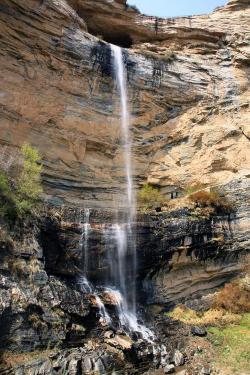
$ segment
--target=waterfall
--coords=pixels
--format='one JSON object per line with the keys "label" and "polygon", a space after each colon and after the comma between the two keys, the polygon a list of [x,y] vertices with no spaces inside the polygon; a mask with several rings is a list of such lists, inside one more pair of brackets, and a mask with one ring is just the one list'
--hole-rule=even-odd
{"label": "waterfall", "polygon": [[[79,285],[79,288],[82,293],[93,293],[93,287],[87,278],[88,264],[88,242],[90,226],[89,220],[90,214],[90,209],[86,209],[83,211],[81,208],[80,213],[79,220],[79,224],[81,228],[81,233],[79,243],[79,248],[81,252],[83,252],[84,259],[83,274],[79,276],[77,280],[77,284]],[[82,216],[83,212],[84,212],[84,221],[82,224]]]}
{"label": "waterfall", "polygon": [[114,70],[115,76],[118,86],[120,97],[121,126],[122,138],[124,150],[124,164],[126,175],[126,203],[128,218],[128,222],[132,223],[131,222],[135,214],[135,201],[133,193],[132,171],[131,164],[131,143],[129,127],[130,127],[130,116],[128,108],[127,90],[125,70],[123,59],[122,50],[119,46],[111,45],[114,61]]}
{"label": "waterfall", "polygon": [[84,212],[84,224],[81,239],[80,238],[81,243],[80,244],[81,248],[83,248],[84,252],[84,273],[85,277],[87,275],[89,258],[88,249],[89,232],[90,228],[89,218],[90,216],[90,211],[87,207]]}
{"label": "waterfall", "polygon": [[111,322],[111,318],[108,313],[104,305],[99,296],[95,294],[95,298],[97,306],[98,307],[101,318],[101,322],[104,324],[110,324]]}
{"label": "waterfall", "polygon": [[106,233],[105,237],[109,239],[108,247],[112,241],[116,246],[113,250],[108,249],[110,255],[108,257],[109,267],[113,271],[109,281],[113,289],[108,289],[115,297],[117,302],[119,319],[122,326],[126,328],[129,332],[140,332],[145,339],[149,339],[151,332],[138,323],[136,312],[136,248],[135,233],[133,233],[133,223],[136,212],[136,203],[134,194],[132,174],[132,160],[130,128],[130,115],[128,106],[127,85],[126,73],[123,58],[122,48],[111,44],[114,66],[114,72],[120,99],[120,111],[121,137],[123,152],[124,168],[126,179],[126,188],[124,196],[123,209],[125,214],[121,216],[118,211],[117,218],[118,222],[111,226]]}
{"label": "waterfall", "polygon": [[[95,293],[93,285],[89,281],[87,277],[89,262],[89,233],[91,228],[90,223],[90,209],[86,208],[84,211],[84,222],[82,227],[81,234],[79,242],[79,246],[80,250],[83,250],[84,260],[83,275],[79,276],[77,283],[82,293],[90,293],[94,295],[96,303],[97,308],[99,309],[100,319],[103,324],[111,324],[111,319],[104,305],[99,296]],[[82,211],[80,211],[80,217],[79,222],[81,225],[82,219]]]}
{"label": "waterfall", "polygon": [[121,48],[111,44],[114,66],[114,72],[120,99],[120,114],[121,136],[121,141],[123,153],[124,168],[126,179],[126,188],[125,190],[122,211],[123,209],[123,215],[120,213],[117,214],[117,221],[111,231],[114,231],[116,247],[116,253],[115,257],[118,260],[115,263],[117,270],[115,270],[117,282],[114,287],[120,289],[128,309],[135,315],[136,313],[136,288],[135,284],[136,274],[136,256],[135,237],[133,231],[132,226],[136,211],[135,201],[132,176],[131,148],[130,125],[130,115],[128,106],[127,85],[127,81],[125,68],[123,60],[123,53]]}
{"label": "waterfall", "polygon": [[79,243],[79,248],[82,253],[83,251],[84,260],[83,273],[82,275],[78,277],[77,283],[80,287],[80,290],[84,293],[91,293],[93,292],[93,288],[91,284],[87,278],[88,264],[88,257],[89,259],[88,250],[88,245],[90,226],[89,217],[90,219],[90,211],[87,207],[87,209],[84,209],[84,221],[82,225],[82,216],[83,210],[80,210],[79,223],[81,227],[81,233]]}
{"label": "waterfall", "polygon": [[118,315],[121,326],[130,333],[136,332],[140,334],[143,339],[149,342],[153,342],[154,338],[154,336],[153,332],[142,324],[139,324],[137,317],[133,312],[128,309],[126,301],[123,297],[120,291],[109,288],[107,288],[106,291],[108,294],[112,296],[114,301],[116,302],[117,310]]}
{"label": "waterfall", "polygon": [[[130,115],[128,106],[126,70],[124,65],[122,49],[117,46],[111,45],[114,65],[114,73],[119,94],[120,104],[121,145],[123,153],[123,157],[126,187],[124,193],[122,204],[120,205],[115,201],[117,209],[116,220],[113,224],[107,226],[104,231],[104,236],[107,259],[106,291],[111,294],[116,302],[117,315],[119,319],[120,325],[128,334],[135,332],[139,333],[141,337],[148,341],[152,341],[154,337],[153,333],[143,325],[138,322],[136,311],[136,246],[135,233],[133,230],[133,223],[136,213],[136,203],[133,186],[132,171],[132,152],[130,132]],[[101,317],[101,321],[106,324],[111,324],[112,321],[103,303],[90,284],[87,279],[87,275],[89,264],[89,235],[90,225],[89,218],[90,214],[89,210],[85,210],[84,215],[84,223],[80,241],[80,245],[84,252],[84,272],[81,281],[82,290],[93,294]]]}
{"label": "waterfall", "polygon": [[82,275],[80,276],[79,276],[77,280],[77,284],[79,285],[79,288],[82,293],[93,293],[93,287],[86,277]]}

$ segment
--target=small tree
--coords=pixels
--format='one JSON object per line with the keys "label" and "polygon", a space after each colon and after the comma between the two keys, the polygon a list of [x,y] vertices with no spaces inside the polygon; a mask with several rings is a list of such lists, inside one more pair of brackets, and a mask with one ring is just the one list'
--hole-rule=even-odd
{"label": "small tree", "polygon": [[141,189],[138,194],[138,200],[142,211],[148,211],[146,210],[156,209],[157,207],[161,207],[164,201],[164,198],[158,189],[149,184],[145,184]]}
{"label": "small tree", "polygon": [[41,162],[41,157],[36,149],[35,149],[28,144],[24,144],[21,149],[21,153],[23,160],[23,165],[21,173],[17,180],[16,189],[16,205],[19,212],[20,213],[30,210],[33,206],[38,200],[41,193],[42,193],[41,176],[42,167]]}

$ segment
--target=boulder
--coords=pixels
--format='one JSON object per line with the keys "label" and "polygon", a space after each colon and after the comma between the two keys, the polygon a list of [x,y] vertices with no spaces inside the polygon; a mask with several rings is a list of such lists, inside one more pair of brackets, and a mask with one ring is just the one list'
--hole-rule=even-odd
{"label": "boulder", "polygon": [[184,365],[185,361],[184,355],[178,350],[176,350],[174,354],[174,362],[175,366],[180,366]]}
{"label": "boulder", "polygon": [[203,337],[207,335],[207,331],[203,328],[198,326],[192,326],[191,328],[191,332],[194,336],[198,336]]}
{"label": "boulder", "polygon": [[86,374],[90,374],[92,370],[92,364],[91,357],[87,356],[82,360],[81,365],[82,373],[88,375]]}
{"label": "boulder", "polygon": [[164,369],[164,373],[167,374],[174,373],[175,371],[175,366],[171,364],[169,365],[167,365]]}
{"label": "boulder", "polygon": [[211,373],[211,369],[208,367],[204,367],[201,369],[201,373],[199,374],[204,375],[210,375]]}
{"label": "boulder", "polygon": [[105,342],[112,346],[116,347],[119,349],[124,350],[131,349],[132,345],[132,341],[130,337],[126,336],[118,335],[117,334],[114,338],[106,339]]}

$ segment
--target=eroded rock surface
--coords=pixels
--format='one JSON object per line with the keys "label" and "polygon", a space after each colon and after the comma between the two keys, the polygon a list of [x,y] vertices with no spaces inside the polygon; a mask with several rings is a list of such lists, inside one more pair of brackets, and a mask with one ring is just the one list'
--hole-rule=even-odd
{"label": "eroded rock surface", "polygon": [[[163,317],[154,320],[161,338],[159,353],[154,354],[151,346],[141,342],[139,337],[130,339],[116,324],[112,328],[101,325],[94,297],[80,290],[75,279],[82,274],[84,259],[79,243],[83,224],[79,217],[82,208],[91,208],[91,228],[89,240],[89,278],[100,286],[108,270],[107,247],[103,237],[107,226],[113,223],[113,211],[124,192],[125,182],[119,120],[119,102],[112,68],[113,64],[109,42],[131,48],[122,50],[127,71],[133,138],[133,172],[136,188],[146,181],[158,186],[168,199],[173,193],[182,195],[193,182],[218,188],[236,205],[231,215],[217,213],[208,217],[196,216],[187,208],[151,215],[139,215],[134,225],[137,234],[139,302],[167,307],[178,302],[189,302],[198,307],[202,295],[217,288],[241,271],[242,261],[249,248],[249,72],[249,0],[233,0],[210,15],[168,19],[164,20],[142,15],[127,6],[126,1],[58,0],[2,0],[0,6],[0,56],[1,86],[0,93],[0,161],[6,170],[18,158],[20,145],[26,140],[39,149],[44,161],[43,179],[45,200],[62,208],[54,215],[45,215],[38,221],[16,229],[14,243],[0,240],[0,313],[1,349],[18,352],[53,350],[46,359],[40,358],[12,369],[5,366],[2,374],[53,374],[57,372],[72,374],[102,373],[121,368],[132,374],[134,367],[143,374],[152,364],[162,372],[173,365],[174,352],[184,348],[184,342],[190,334],[186,327]],[[116,305],[107,295],[105,303],[114,319]],[[146,368],[140,368],[140,363],[146,363]],[[104,297],[101,287],[97,292]],[[178,355],[177,365],[183,359]]]}
{"label": "eroded rock surface", "polygon": [[[117,95],[112,72],[112,59],[109,45],[87,33],[89,12],[95,13],[95,23],[106,29],[105,16],[109,22],[113,33],[112,17],[118,22],[120,30],[133,29],[135,33],[142,35],[144,39],[131,35],[135,47],[124,51],[128,73],[130,98],[133,126],[134,177],[138,184],[146,180],[162,187],[164,192],[170,192],[197,181],[210,185],[215,185],[249,177],[249,154],[247,150],[249,143],[249,93],[248,86],[249,64],[249,6],[243,1],[232,2],[208,16],[204,16],[159,20],[157,35],[155,29],[155,19],[126,10],[123,5],[115,2],[50,0],[41,3],[37,0],[21,1],[4,0],[1,5],[1,28],[3,36],[1,40],[1,107],[2,115],[0,135],[2,151],[13,154],[23,141],[29,141],[39,149],[44,158],[44,181],[47,199],[57,203],[83,204],[88,207],[113,208],[113,197],[122,195],[124,183],[122,163],[122,150],[119,139],[119,113]],[[127,26],[123,28],[121,24],[122,19]]]}

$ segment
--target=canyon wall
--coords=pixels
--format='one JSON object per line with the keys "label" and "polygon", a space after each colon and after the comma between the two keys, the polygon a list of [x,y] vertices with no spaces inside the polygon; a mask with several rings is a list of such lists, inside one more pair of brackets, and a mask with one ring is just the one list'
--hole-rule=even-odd
{"label": "canyon wall", "polygon": [[119,141],[119,112],[109,44],[87,33],[88,27],[92,30],[92,19],[100,28],[97,32],[102,33],[102,28],[113,33],[115,20],[126,23],[119,31],[128,34],[134,45],[125,51],[128,74],[131,110],[134,160],[134,176],[137,186],[146,180],[161,187],[164,193],[178,190],[197,181],[213,186],[248,178],[249,154],[247,150],[249,142],[249,92],[248,88],[249,68],[249,8],[244,1],[231,2],[208,16],[199,16],[164,20],[140,15],[125,9],[124,5],[103,1],[43,1],[30,0],[25,2],[4,0],[1,5],[1,105],[1,120],[0,137],[1,147],[7,156],[15,154],[21,143],[28,141],[39,149],[44,159],[44,169],[43,180],[47,199],[55,203],[81,204],[86,207],[112,208],[114,199],[122,194],[125,181],[122,168],[122,156]]}
{"label": "canyon wall", "polygon": [[[29,142],[40,151],[43,158],[43,173],[44,199],[53,209],[53,213],[44,211],[38,221],[23,223],[10,236],[0,240],[0,294],[1,332],[0,349],[19,351],[45,350],[48,346],[66,348],[65,357],[52,357],[53,366],[72,366],[73,373],[82,366],[82,373],[86,370],[84,358],[89,355],[92,370],[99,359],[105,368],[106,351],[123,367],[124,353],[109,341],[100,327],[97,306],[87,297],[82,295],[76,282],[83,269],[83,255],[79,243],[83,228],[79,218],[85,208],[90,208],[91,231],[89,237],[90,279],[100,286],[108,270],[104,237],[105,225],[112,224],[113,210],[124,194],[126,181],[120,137],[119,101],[113,70],[113,64],[109,42],[121,45],[127,72],[129,98],[132,121],[131,132],[133,139],[133,173],[136,189],[146,181],[158,187],[168,200],[176,192],[180,197],[194,183],[216,188],[234,204],[231,214],[216,212],[209,216],[195,215],[193,210],[185,206],[151,214],[139,214],[134,224],[137,246],[139,303],[162,306],[166,310],[175,303],[184,302],[196,307],[203,295],[214,290],[241,272],[249,249],[249,219],[250,213],[249,180],[249,139],[249,65],[250,9],[248,0],[233,0],[208,15],[161,19],[142,15],[126,5],[126,1],[80,0],[2,0],[0,6],[0,74],[1,78],[0,101],[0,164],[6,169],[19,158],[19,147],[25,142]],[[73,352],[67,348],[75,348],[100,335],[102,344]],[[45,367],[52,364],[40,362],[49,375],[53,370]],[[18,372],[25,374],[26,368]]]}

